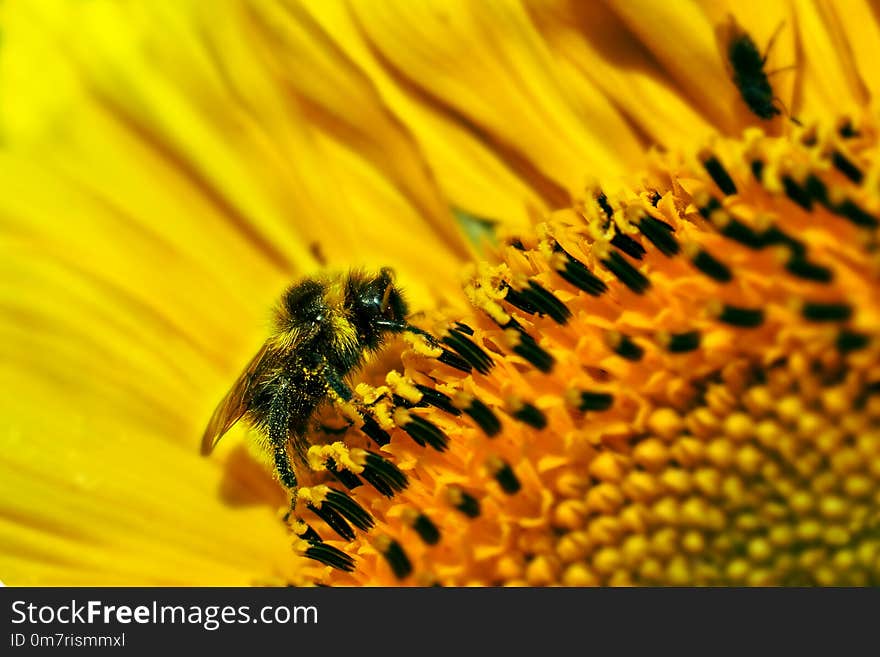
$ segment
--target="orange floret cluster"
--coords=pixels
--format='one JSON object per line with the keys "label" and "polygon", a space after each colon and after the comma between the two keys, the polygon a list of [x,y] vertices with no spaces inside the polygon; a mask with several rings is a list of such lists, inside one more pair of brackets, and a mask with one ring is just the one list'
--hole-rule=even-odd
{"label": "orange floret cluster", "polygon": [[491,259],[469,270],[464,288],[472,313],[434,316],[423,327],[439,337],[435,345],[414,336],[398,367],[380,381],[358,387],[360,407],[347,409],[359,428],[311,449],[312,466],[324,473],[323,488],[301,490],[291,518],[296,549],[317,561],[320,583],[348,585],[880,585],[880,166],[875,125],[849,121],[774,138],[752,131],[741,140],[718,140],[694,157],[655,154],[639,185],[612,192],[593,187],[568,207],[537,218],[531,232],[506,237]]}

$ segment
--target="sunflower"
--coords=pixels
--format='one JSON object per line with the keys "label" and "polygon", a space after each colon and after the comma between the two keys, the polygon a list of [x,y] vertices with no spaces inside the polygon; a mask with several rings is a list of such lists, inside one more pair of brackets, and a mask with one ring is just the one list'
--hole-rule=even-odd
{"label": "sunflower", "polygon": [[[4,288],[3,443],[0,452],[0,577],[8,584],[668,585],[875,584],[880,580],[880,182],[876,61],[880,39],[880,14],[872,3],[526,2],[64,2],[3,5],[0,109]],[[312,480],[289,496],[248,448],[247,429],[236,427],[209,460],[198,455],[199,436],[214,405],[265,337],[266,311],[290,282],[319,270],[394,267],[413,307],[412,321],[437,338],[396,340],[357,377],[353,403],[327,406],[309,439]]]}

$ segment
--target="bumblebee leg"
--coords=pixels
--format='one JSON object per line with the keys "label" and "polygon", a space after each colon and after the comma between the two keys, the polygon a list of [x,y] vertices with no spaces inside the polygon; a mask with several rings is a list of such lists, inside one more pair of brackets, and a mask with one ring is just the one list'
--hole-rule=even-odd
{"label": "bumblebee leg", "polygon": [[282,484],[289,489],[295,489],[297,486],[297,479],[292,467],[285,445],[275,445],[273,452],[275,467],[277,473]]}
{"label": "bumblebee leg", "polygon": [[324,369],[325,378],[331,390],[344,402],[350,402],[353,397],[353,392],[338,371],[328,364],[325,364]]}
{"label": "bumblebee leg", "polygon": [[339,407],[348,412],[350,418],[354,413],[359,417],[362,423],[360,429],[379,445],[386,445],[390,440],[390,435],[379,426],[370,409],[361,402],[354,399],[353,393],[338,372],[328,365],[324,370],[330,396]]}
{"label": "bumblebee leg", "polygon": [[769,56],[770,51],[784,26],[785,22],[783,19],[775,29],[768,42],[765,48],[764,53],[762,57],[762,63],[765,64]]}
{"label": "bumblebee leg", "polygon": [[269,438],[273,447],[273,455],[276,472],[282,484],[289,489],[295,489],[297,485],[297,479],[288,455],[287,446],[290,436],[290,425],[291,403],[289,391],[291,388],[288,382],[284,382],[279,386],[279,391],[271,401],[268,418],[268,430]]}
{"label": "bumblebee leg", "polygon": [[329,396],[336,404],[354,411],[359,416],[364,419],[370,415],[370,410],[362,401],[354,399],[354,393],[339,373],[327,363],[324,368],[324,376],[327,383],[328,391]]}

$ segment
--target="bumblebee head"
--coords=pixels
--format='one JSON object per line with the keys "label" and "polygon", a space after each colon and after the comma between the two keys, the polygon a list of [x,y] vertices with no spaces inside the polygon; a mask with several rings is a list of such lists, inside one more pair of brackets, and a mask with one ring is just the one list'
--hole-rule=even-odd
{"label": "bumblebee head", "polygon": [[378,347],[385,332],[399,333],[407,329],[406,319],[408,312],[408,307],[399,289],[394,283],[393,272],[387,268],[382,268],[378,274],[362,276],[351,275],[345,297],[351,312],[351,318],[365,347],[370,348]]}

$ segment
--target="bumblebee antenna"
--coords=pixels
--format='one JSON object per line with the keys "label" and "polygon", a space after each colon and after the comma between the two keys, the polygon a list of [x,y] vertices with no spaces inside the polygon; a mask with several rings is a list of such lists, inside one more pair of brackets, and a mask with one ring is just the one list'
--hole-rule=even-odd
{"label": "bumblebee antenna", "polygon": [[407,324],[403,327],[405,331],[419,335],[425,338],[431,345],[435,347],[439,346],[437,339],[431,334],[424,330],[411,324]]}
{"label": "bumblebee antenna", "polygon": [[439,346],[438,339],[425,330],[411,324],[407,323],[383,320],[375,323],[378,327],[395,332],[407,332],[419,335],[425,338],[431,346],[435,347]]}

